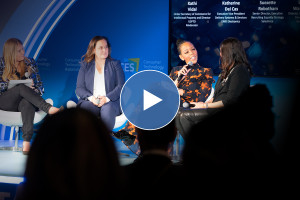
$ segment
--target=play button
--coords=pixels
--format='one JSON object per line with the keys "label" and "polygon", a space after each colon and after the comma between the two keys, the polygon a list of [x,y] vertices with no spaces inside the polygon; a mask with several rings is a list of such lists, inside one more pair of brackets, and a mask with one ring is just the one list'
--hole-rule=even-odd
{"label": "play button", "polygon": [[143,106],[144,104],[143,109],[144,111],[153,106],[162,101],[162,99],[161,99],[156,96],[145,90],[142,91],[144,91],[143,96]]}
{"label": "play button", "polygon": [[177,88],[172,80],[165,74],[161,72],[153,70],[147,70],[136,73],[127,80],[122,89],[121,93],[120,102],[122,111],[128,120],[134,125],[142,129],[150,130],[154,130],[162,127],[166,125],[172,121],[176,115],[179,107],[180,99],[179,94]]}

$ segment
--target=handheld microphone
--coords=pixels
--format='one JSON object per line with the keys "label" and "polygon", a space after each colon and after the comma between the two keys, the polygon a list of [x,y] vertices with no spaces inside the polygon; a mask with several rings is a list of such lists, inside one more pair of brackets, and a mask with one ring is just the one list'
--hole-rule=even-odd
{"label": "handheld microphone", "polygon": [[[188,69],[189,67],[193,65],[193,62],[191,61],[189,61],[186,68]],[[182,81],[180,80],[182,79],[184,75],[182,74],[178,77],[178,81]]]}
{"label": "handheld microphone", "polygon": [[191,104],[187,102],[184,102],[182,106],[184,107],[182,108],[188,108],[195,107],[195,104]]}
{"label": "handheld microphone", "polygon": [[[26,78],[29,78],[31,75],[32,74],[28,71],[24,74]],[[30,71],[31,69],[33,73],[34,72],[36,71],[29,65]]]}
{"label": "handheld microphone", "polygon": [[187,70],[188,68],[189,67],[193,65],[193,64],[192,60],[191,62],[190,60],[188,63]]}
{"label": "handheld microphone", "polygon": [[26,72],[25,75],[26,78],[29,78],[30,77],[30,73],[28,72]]}
{"label": "handheld microphone", "polygon": [[[27,71],[25,74],[24,74],[27,79],[30,79],[30,77],[33,71],[35,74],[36,72],[36,70],[32,67],[29,65],[29,69],[30,68],[32,72]],[[35,88],[40,92],[41,96],[44,92],[44,88]]]}

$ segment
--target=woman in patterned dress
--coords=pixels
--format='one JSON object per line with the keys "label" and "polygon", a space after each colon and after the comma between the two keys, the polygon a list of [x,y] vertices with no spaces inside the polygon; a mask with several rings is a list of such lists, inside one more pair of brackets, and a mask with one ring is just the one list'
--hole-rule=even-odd
{"label": "woman in patterned dress", "polygon": [[170,77],[174,82],[178,88],[181,99],[181,106],[183,102],[199,102],[199,101],[203,102],[207,99],[211,92],[212,84],[214,82],[212,70],[209,68],[205,68],[198,64],[198,54],[196,49],[192,43],[188,41],[179,39],[176,44],[177,44],[177,49],[179,54],[179,58],[186,63],[184,66],[178,66],[173,68],[170,74]]}

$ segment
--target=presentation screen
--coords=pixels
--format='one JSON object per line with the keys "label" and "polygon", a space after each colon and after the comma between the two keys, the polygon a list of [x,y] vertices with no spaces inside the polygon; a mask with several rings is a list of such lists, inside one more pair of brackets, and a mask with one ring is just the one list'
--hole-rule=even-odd
{"label": "presentation screen", "polygon": [[300,71],[299,47],[300,41],[300,0],[275,0],[271,1],[249,0],[232,1],[212,0],[197,0],[193,1],[171,0],[170,28],[170,38],[171,66],[173,67],[181,64],[178,55],[176,47],[176,40],[180,38],[191,41],[195,46],[198,52],[198,58],[199,64],[213,69],[215,74],[220,73],[219,64],[219,48],[221,41],[228,37],[236,37],[242,41],[252,67],[255,76],[272,77],[289,77],[299,75]]}

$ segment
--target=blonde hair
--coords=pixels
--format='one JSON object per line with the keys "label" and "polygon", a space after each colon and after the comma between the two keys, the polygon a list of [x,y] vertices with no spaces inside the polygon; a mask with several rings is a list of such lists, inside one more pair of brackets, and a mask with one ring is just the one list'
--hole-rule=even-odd
{"label": "blonde hair", "polygon": [[[10,38],[4,43],[3,52],[3,56],[5,64],[5,67],[3,72],[2,79],[6,81],[11,80],[18,80],[19,78],[16,74],[17,69],[16,68],[16,58],[17,46],[19,45],[23,45],[21,41],[19,39],[15,38]],[[26,65],[24,61],[22,61],[20,67],[19,72],[21,76],[23,76],[25,72]]]}
{"label": "blonde hair", "polygon": [[87,63],[88,63],[95,59],[95,55],[94,50],[96,46],[96,43],[101,40],[105,40],[107,43],[109,49],[108,58],[111,58],[111,46],[107,38],[103,36],[96,36],[94,37],[93,37],[89,43],[88,48],[86,54],[82,56],[82,59]]}

